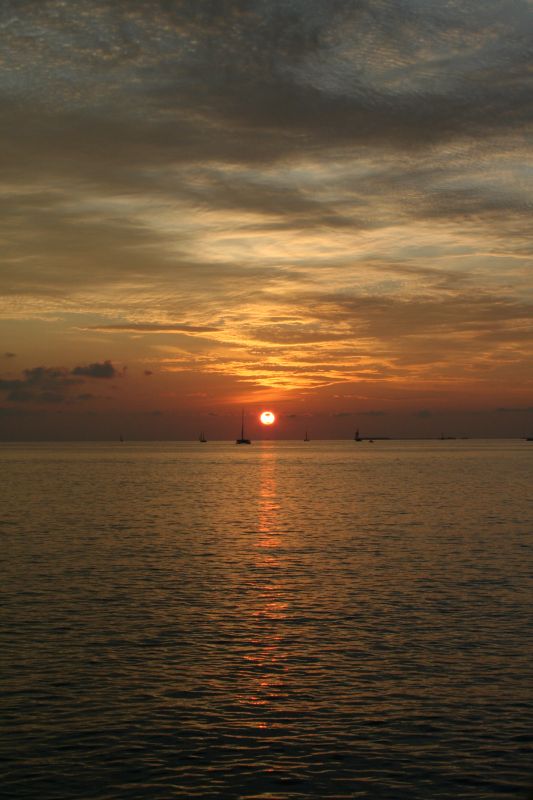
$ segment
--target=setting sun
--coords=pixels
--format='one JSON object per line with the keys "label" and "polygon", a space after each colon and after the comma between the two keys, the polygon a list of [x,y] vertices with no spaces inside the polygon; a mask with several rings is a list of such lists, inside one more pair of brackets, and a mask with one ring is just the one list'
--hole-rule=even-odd
{"label": "setting sun", "polygon": [[265,411],[261,413],[260,418],[261,423],[265,425],[271,425],[275,422],[276,418],[273,412],[269,411]]}

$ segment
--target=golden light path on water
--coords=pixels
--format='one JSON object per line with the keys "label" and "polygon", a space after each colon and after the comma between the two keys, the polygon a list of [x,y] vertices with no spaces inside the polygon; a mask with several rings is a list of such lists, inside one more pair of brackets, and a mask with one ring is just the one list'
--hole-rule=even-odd
{"label": "golden light path on water", "polygon": [[[286,599],[287,590],[279,571],[282,565],[278,551],[281,543],[278,519],[279,503],[277,496],[275,468],[275,454],[270,450],[261,452],[258,518],[258,536],[255,546],[258,555],[254,558],[254,570],[256,577],[252,584],[256,592],[256,601],[250,610],[255,635],[248,654],[244,656],[244,691],[239,701],[251,710],[255,707],[264,707],[272,712],[280,711],[287,694],[284,684],[288,666],[284,664],[287,654],[281,651],[283,622],[287,619],[288,603]],[[263,716],[254,722],[259,729],[266,729],[272,726]],[[250,725],[254,726],[252,712]]]}

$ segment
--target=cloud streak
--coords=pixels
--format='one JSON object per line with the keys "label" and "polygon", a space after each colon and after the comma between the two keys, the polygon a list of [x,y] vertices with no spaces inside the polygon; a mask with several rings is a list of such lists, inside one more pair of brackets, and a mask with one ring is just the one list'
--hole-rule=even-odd
{"label": "cloud streak", "polygon": [[115,324],[92,326],[89,330],[106,332],[129,333],[145,333],[149,334],[168,333],[205,333],[217,331],[220,328],[213,326],[198,326],[183,324],[134,323],[128,323],[124,324]]}

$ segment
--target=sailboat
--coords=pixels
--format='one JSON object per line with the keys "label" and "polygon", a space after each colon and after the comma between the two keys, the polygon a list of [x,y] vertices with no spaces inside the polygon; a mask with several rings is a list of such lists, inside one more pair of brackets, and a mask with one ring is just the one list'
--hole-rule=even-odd
{"label": "sailboat", "polygon": [[207,440],[203,432],[202,431],[199,435],[199,442],[203,443],[207,442]]}
{"label": "sailboat", "polygon": [[359,434],[359,430],[358,428],[355,432],[354,437],[354,441],[358,442],[362,441],[362,439]]}
{"label": "sailboat", "polygon": [[241,437],[237,439],[236,440],[236,444],[251,444],[251,440],[245,438],[244,433],[244,409],[242,412]]}
{"label": "sailboat", "polygon": [[306,430],[304,440],[302,441],[306,442],[309,442],[310,440],[308,436],[308,432]]}

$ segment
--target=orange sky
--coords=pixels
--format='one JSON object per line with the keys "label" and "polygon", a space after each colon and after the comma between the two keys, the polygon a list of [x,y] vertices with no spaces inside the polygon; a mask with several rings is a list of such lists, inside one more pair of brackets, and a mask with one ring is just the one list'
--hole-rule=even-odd
{"label": "orange sky", "polygon": [[253,435],[300,438],[307,427],[317,437],[351,437],[356,426],[375,435],[406,436],[462,435],[517,436],[533,433],[531,214],[526,33],[532,19],[524,2],[448,4],[410,0],[403,4],[299,1],[222,4],[107,2],[21,2],[4,3],[0,11],[3,69],[0,88],[10,124],[2,128],[0,319],[0,438],[115,438],[120,427],[129,438],[193,438],[203,429],[212,438],[234,438],[243,406],[252,424],[259,410],[270,407],[280,415],[274,430]]}

